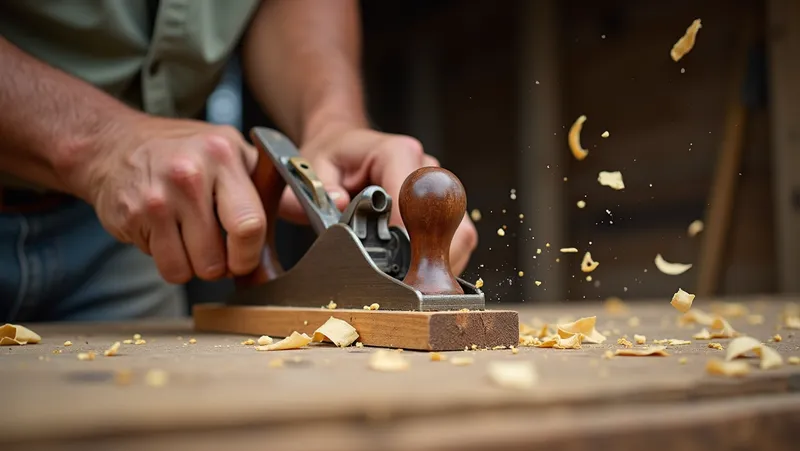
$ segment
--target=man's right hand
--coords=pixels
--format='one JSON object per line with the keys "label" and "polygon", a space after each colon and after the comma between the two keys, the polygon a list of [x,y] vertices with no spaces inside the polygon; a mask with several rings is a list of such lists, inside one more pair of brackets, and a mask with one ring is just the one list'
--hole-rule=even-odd
{"label": "man's right hand", "polygon": [[[131,124],[127,124],[122,136],[112,137],[82,172],[83,196],[93,205],[103,226],[119,240],[134,244],[153,257],[162,277],[172,283],[185,283],[194,276],[208,280],[249,273],[258,265],[265,238],[266,222],[265,212],[250,176],[257,163],[257,150],[248,144],[236,129],[226,126],[217,126],[198,121],[143,117],[138,117]],[[227,233],[227,243],[223,240],[220,223]]]}

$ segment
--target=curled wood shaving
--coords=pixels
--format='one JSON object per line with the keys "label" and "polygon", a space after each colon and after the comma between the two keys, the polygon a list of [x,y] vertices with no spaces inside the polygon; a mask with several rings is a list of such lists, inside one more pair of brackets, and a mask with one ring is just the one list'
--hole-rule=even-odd
{"label": "curled wood shaving", "polygon": [[326,338],[339,347],[345,347],[355,342],[359,335],[354,327],[345,321],[331,316],[327,321],[314,332],[312,339],[313,342],[321,342]]}
{"label": "curled wood shaving", "polygon": [[369,363],[370,368],[377,371],[388,372],[397,372],[407,370],[410,366],[409,362],[402,353],[395,351],[390,351],[381,349],[376,351],[370,356]]}
{"label": "curled wood shaving", "polygon": [[725,319],[720,317],[716,317],[712,322],[711,326],[711,338],[733,338],[739,336],[739,333],[733,329],[731,325]]}
{"label": "curled wood shaving", "polygon": [[599,184],[603,186],[607,186],[615,190],[621,190],[625,188],[624,182],[620,171],[615,171],[611,172],[607,171],[601,171],[598,175],[598,180]]}
{"label": "curled wood shaving", "polygon": [[576,120],[571,127],[568,134],[568,144],[573,155],[576,159],[580,161],[584,159],[588,156],[588,149],[583,149],[580,140],[580,134],[582,130],[582,125],[587,119],[586,115],[581,115]]}
{"label": "curled wood shaving", "polygon": [[300,334],[295,330],[291,335],[275,343],[264,346],[256,346],[254,349],[258,351],[269,351],[282,350],[299,349],[309,344],[313,339],[304,333]]}
{"label": "curled wood shaving", "polygon": [[656,266],[659,271],[665,274],[670,275],[678,275],[682,274],[690,269],[694,265],[690,264],[672,263],[665,261],[659,252],[656,256],[654,260]]}
{"label": "curled wood shaving", "polygon": [[704,227],[704,225],[703,221],[699,220],[694,220],[688,227],[687,233],[689,237],[694,237],[703,231]]}
{"label": "curled wood shaving", "polygon": [[460,366],[466,366],[470,365],[474,363],[474,359],[471,357],[462,356],[460,357],[453,357],[450,361],[453,365]]}
{"label": "curled wood shaving", "polygon": [[582,272],[587,273],[593,272],[599,265],[599,262],[593,260],[590,252],[586,252],[582,260],[581,264],[581,268]]}
{"label": "curled wood shaving", "polygon": [[705,368],[707,373],[714,375],[718,375],[732,377],[741,377],[746,375],[750,372],[750,367],[748,363],[744,361],[725,361],[714,358],[708,361]]}
{"label": "curled wood shaving", "polygon": [[777,351],[765,345],[755,338],[747,336],[743,336],[735,339],[730,342],[728,347],[728,351],[726,355],[726,361],[730,361],[745,356],[748,352],[752,352],[761,358],[760,368],[764,370],[774,368],[782,365],[783,359]]}
{"label": "curled wood shaving", "polygon": [[538,375],[532,361],[493,361],[489,363],[487,369],[489,378],[494,384],[502,388],[522,390],[529,389],[536,385],[538,381]]}
{"label": "curled wood shaving", "polygon": [[761,359],[760,364],[760,368],[763,370],[767,370],[779,367],[783,365],[783,361],[782,357],[776,350],[765,345],[760,348],[760,355]]}
{"label": "curled wood shaving", "polygon": [[667,356],[671,355],[665,350],[667,349],[663,346],[651,346],[653,347],[639,348],[632,348],[618,349],[615,351],[615,355],[620,356]]}
{"label": "curled wood shaving", "polygon": [[31,330],[23,326],[6,323],[2,326],[0,326],[0,345],[5,346],[17,345],[36,344],[41,341],[41,337]]}
{"label": "curled wood shaving", "polygon": [[685,313],[689,311],[692,305],[695,295],[688,293],[683,290],[679,288],[679,289],[673,296],[671,301],[671,305],[676,309],[682,313]]}
{"label": "curled wood shaving", "polygon": [[606,341],[606,337],[596,330],[596,316],[586,317],[569,323],[559,324],[557,327],[557,333],[560,338],[565,339],[572,337],[574,335],[578,335],[579,342],[583,342],[591,344],[601,344]]}
{"label": "curled wood shaving", "polygon": [[108,357],[117,355],[117,353],[121,345],[121,343],[117,341],[118,342],[113,343],[111,347],[104,351],[104,355]]}
{"label": "curled wood shaving", "polygon": [[678,62],[683,56],[690,52],[695,44],[697,34],[700,28],[702,28],[701,19],[695,19],[687,29],[685,33],[673,46],[670,52],[670,55],[674,62]]}
{"label": "curled wood shaving", "polygon": [[260,346],[266,346],[272,344],[274,340],[269,336],[264,335],[260,337],[259,337],[256,343]]}

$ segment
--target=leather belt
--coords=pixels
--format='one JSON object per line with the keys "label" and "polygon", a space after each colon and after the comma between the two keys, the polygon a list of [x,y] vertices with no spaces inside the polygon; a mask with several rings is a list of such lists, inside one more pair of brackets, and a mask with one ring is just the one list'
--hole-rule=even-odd
{"label": "leather belt", "polygon": [[0,213],[8,213],[29,214],[45,212],[56,208],[75,198],[64,193],[49,191],[44,192],[0,186]]}

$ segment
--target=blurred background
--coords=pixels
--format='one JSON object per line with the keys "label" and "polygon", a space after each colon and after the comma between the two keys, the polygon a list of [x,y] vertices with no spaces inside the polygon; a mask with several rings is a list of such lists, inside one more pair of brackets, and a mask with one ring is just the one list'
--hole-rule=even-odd
{"label": "blurred background", "polygon": [[[478,209],[482,216],[477,225],[480,243],[463,278],[472,281],[482,277],[488,304],[596,299],[616,296],[624,299],[669,298],[679,288],[706,296],[800,292],[800,138],[797,84],[800,74],[799,49],[787,45],[781,7],[790,1],[725,0],[650,2],[623,0],[506,0],[363,0],[364,76],[373,125],[383,131],[413,135],[463,181],[468,192],[468,210]],[[256,125],[271,126],[242,82],[236,59],[206,108],[209,121],[232,124],[245,131]],[[313,238],[307,230],[283,224],[279,235],[285,264],[292,264]],[[677,63],[669,57],[673,45],[697,17],[703,21],[694,49]],[[567,147],[567,130],[580,115],[588,116],[580,139],[590,156],[578,162]],[[667,261],[694,264],[691,270],[675,277],[656,270],[653,257],[660,253]],[[627,188],[617,192],[596,182],[599,171],[621,171]],[[194,281],[189,287],[194,301],[216,300],[225,286],[208,287]],[[587,249],[600,264],[588,282],[580,269],[580,260]],[[695,219],[705,222],[705,231],[689,238],[687,228]],[[578,247],[578,254],[561,254],[561,247]]]}

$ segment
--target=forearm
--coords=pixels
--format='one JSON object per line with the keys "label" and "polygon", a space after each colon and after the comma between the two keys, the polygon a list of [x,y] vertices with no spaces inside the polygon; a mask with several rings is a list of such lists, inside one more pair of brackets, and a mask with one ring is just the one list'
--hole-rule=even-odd
{"label": "forearm", "polygon": [[0,149],[0,170],[49,188],[63,191],[82,196],[76,178],[94,154],[100,151],[102,141],[110,139],[115,129],[122,126],[124,119],[139,114],[120,102],[87,83],[49,66],[22,51],[0,36]]}
{"label": "forearm", "polygon": [[244,72],[255,97],[280,128],[295,142],[302,143],[329,124],[364,126],[368,125],[364,108],[363,92],[360,77],[361,38],[358,5],[355,0],[264,0],[253,21],[244,41]]}

